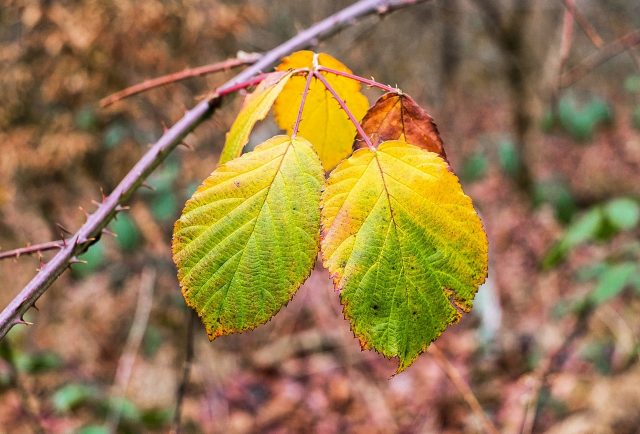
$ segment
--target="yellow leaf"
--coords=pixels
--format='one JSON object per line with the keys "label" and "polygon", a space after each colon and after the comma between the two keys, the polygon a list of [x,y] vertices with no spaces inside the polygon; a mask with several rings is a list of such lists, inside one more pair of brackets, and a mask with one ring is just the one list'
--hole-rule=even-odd
{"label": "yellow leaf", "polygon": [[[338,103],[317,78],[312,78],[298,133],[312,143],[318,154],[326,171],[333,169],[337,164],[351,153],[356,129]],[[277,99],[274,108],[276,123],[290,134],[296,121],[306,81],[306,76],[298,75],[291,78]],[[347,106],[357,120],[361,120],[369,106],[368,100],[360,91],[360,85],[357,81],[330,73],[320,72],[345,102]],[[297,52],[285,58],[276,69],[280,71],[301,68],[312,68],[314,53],[306,50]],[[318,64],[333,69],[351,73],[346,66],[334,58],[321,52],[318,56]]]}
{"label": "yellow leaf", "polygon": [[173,240],[173,258],[178,270],[178,278],[185,300],[200,316],[210,338],[251,329],[266,322],[285,305],[308,276],[317,258],[319,235],[319,199],[324,176],[321,164],[310,143],[302,137],[276,136],[257,146],[255,150],[218,167],[204,182],[187,202],[180,218],[175,224]]}
{"label": "yellow leaf", "polygon": [[399,358],[398,372],[404,370],[451,324],[459,320],[461,313],[469,311],[476,291],[486,278],[488,261],[488,248],[486,235],[469,197],[464,194],[456,176],[448,170],[448,164],[438,155],[402,141],[386,141],[376,150],[365,148],[355,151],[351,157],[338,165],[329,178],[321,199],[322,253],[324,265],[329,270],[340,293],[344,313],[364,349],[372,348],[386,356]]}
{"label": "yellow leaf", "polygon": [[222,164],[240,156],[244,147],[248,141],[250,133],[257,122],[265,118],[272,106],[274,102],[292,75],[292,72],[275,72],[268,75],[245,100],[243,106],[226,136],[225,144],[221,154],[219,164]]}

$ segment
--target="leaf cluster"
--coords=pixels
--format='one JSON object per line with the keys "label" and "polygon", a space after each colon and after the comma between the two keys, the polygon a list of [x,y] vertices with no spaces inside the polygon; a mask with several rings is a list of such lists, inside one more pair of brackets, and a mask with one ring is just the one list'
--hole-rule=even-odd
{"label": "leaf cluster", "polygon": [[[412,98],[397,89],[353,74],[345,65],[327,54],[301,50],[288,57],[248,95],[226,138],[219,165],[188,200],[174,230],[173,254],[184,299],[201,317],[210,338],[252,329],[272,318],[291,298],[310,274],[319,252],[340,294],[343,311],[362,347],[399,359],[398,373],[410,365],[446,328],[471,309],[474,296],[487,275],[487,241],[481,221],[448,164],[443,144],[432,118]],[[273,109],[277,125],[286,132],[261,143],[252,152],[242,153],[255,125]],[[363,83],[386,91],[371,108],[360,88]]]}

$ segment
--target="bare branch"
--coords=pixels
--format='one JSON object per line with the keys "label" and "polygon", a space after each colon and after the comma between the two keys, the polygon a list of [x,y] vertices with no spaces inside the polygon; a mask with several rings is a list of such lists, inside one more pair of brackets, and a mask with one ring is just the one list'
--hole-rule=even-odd
{"label": "bare branch", "polygon": [[573,17],[580,27],[596,48],[602,48],[605,43],[593,26],[589,22],[577,9],[573,0],[562,0],[564,5],[567,10]]}
{"label": "bare branch", "polygon": [[1,340],[16,322],[67,268],[72,258],[88,249],[95,240],[127,200],[140,186],[146,178],[187,135],[214,112],[221,104],[222,97],[230,93],[234,88],[275,64],[281,58],[292,52],[309,46],[318,40],[326,38],[346,27],[353,25],[360,18],[374,14],[382,15],[401,8],[421,3],[428,0],[361,0],[330,16],[307,29],[275,48],[267,52],[254,64],[244,70],[222,86],[210,96],[199,103],[163,134],[160,138],[140,159],[112,192],[103,201],[95,212],[88,216],[87,220],[71,239],[36,275],[19,293],[0,314],[0,338]]}
{"label": "bare branch", "polygon": [[107,96],[100,101],[100,107],[106,107],[116,102],[149,90],[195,77],[203,76],[217,72],[230,70],[230,69],[248,65],[255,63],[262,55],[259,53],[250,53],[236,58],[228,59],[224,61],[184,70],[144,81]]}
{"label": "bare branch", "polygon": [[478,420],[482,423],[484,431],[489,434],[498,434],[498,430],[493,423],[487,416],[477,398],[470,387],[457,369],[447,358],[437,346],[432,343],[429,349],[429,354],[433,355],[436,362],[444,372],[469,406]]}
{"label": "bare branch", "polygon": [[568,87],[586,75],[594,69],[612,58],[640,44],[640,28],[628,33],[612,42],[605,45],[599,50],[586,57],[581,63],[562,76],[561,83],[561,87]]}
{"label": "bare branch", "polygon": [[188,318],[186,322],[187,324],[187,334],[185,344],[185,357],[182,368],[182,376],[176,392],[176,405],[172,425],[170,429],[170,434],[180,434],[181,430],[182,416],[182,407],[188,384],[189,383],[191,370],[194,353],[194,331],[197,315],[193,309],[187,309],[186,314]]}
{"label": "bare branch", "polygon": [[125,346],[119,361],[115,376],[113,397],[118,399],[110,417],[109,426],[109,432],[116,432],[120,421],[122,409],[120,399],[124,397],[132,374],[134,363],[145,333],[153,302],[153,294],[156,281],[156,272],[151,268],[147,268],[142,273],[140,279],[138,300],[133,320]]}

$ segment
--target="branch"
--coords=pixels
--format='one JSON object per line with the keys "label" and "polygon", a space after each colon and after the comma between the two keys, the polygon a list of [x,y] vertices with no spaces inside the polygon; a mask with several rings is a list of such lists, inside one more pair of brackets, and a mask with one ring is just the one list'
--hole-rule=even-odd
{"label": "branch", "polygon": [[182,408],[189,381],[194,353],[194,331],[197,315],[195,311],[191,309],[187,309],[185,312],[188,317],[187,322],[187,331],[185,351],[185,358],[182,367],[182,376],[176,392],[176,406],[174,412],[172,424],[170,430],[170,434],[181,434],[182,412]]}
{"label": "branch", "polygon": [[292,132],[291,137],[292,139],[296,137],[298,132],[300,123],[302,118],[302,114],[305,106],[306,99],[308,95],[311,82],[313,75],[311,71],[307,71],[307,77],[302,95],[300,104],[297,116]]}
{"label": "branch", "polygon": [[420,3],[427,0],[362,0],[353,4],[307,29],[275,48],[267,52],[254,64],[241,72],[188,112],[175,124],[147,151],[122,180],[110,195],[106,197],[95,212],[89,216],[84,225],[71,237],[71,241],[54,256],[19,293],[0,314],[0,340],[16,324],[21,323],[23,315],[50,286],[69,266],[75,256],[85,251],[121,208],[127,200],[140,186],[146,178],[187,135],[214,112],[220,106],[222,97],[230,92],[229,89],[252,78],[257,74],[269,68],[283,57],[294,51],[310,46],[317,41],[328,37],[342,29],[352,25],[360,18],[374,14],[382,15],[391,11]]}
{"label": "branch", "polygon": [[637,45],[640,45],[640,28],[632,31],[612,42],[604,46],[599,50],[586,57],[582,62],[567,73],[562,76],[561,83],[561,87],[568,87],[586,75],[594,69],[612,58],[624,52]]}
{"label": "branch", "polygon": [[564,5],[566,9],[573,17],[585,34],[590,40],[595,47],[599,49],[603,47],[604,43],[603,39],[600,36],[593,26],[589,22],[577,9],[573,0],[562,0]]}
{"label": "branch", "polygon": [[462,396],[465,402],[467,403],[478,420],[482,423],[484,431],[489,434],[498,434],[498,430],[486,414],[483,409],[477,398],[469,386],[455,366],[453,365],[436,345],[432,343],[429,349],[429,353],[435,358],[436,362],[444,372]]}
{"label": "branch", "polygon": [[345,77],[359,82],[364,84],[369,87],[376,87],[387,92],[396,93],[402,92],[396,87],[394,87],[380,83],[372,79],[368,79],[357,75],[348,73],[343,71],[333,69],[320,65],[317,70]]}
{"label": "branch", "polygon": [[144,337],[153,302],[153,293],[156,281],[156,271],[150,267],[142,271],[140,279],[138,300],[133,320],[124,349],[118,363],[115,378],[112,397],[117,398],[116,403],[109,420],[109,433],[116,433],[120,421],[122,410],[122,404],[121,399],[124,398],[131,376],[136,358]]}
{"label": "branch", "polygon": [[0,252],[0,260],[4,259],[13,258],[18,259],[20,256],[33,254],[51,250],[59,249],[63,247],[68,240],[56,240],[28,246]]}
{"label": "branch", "polygon": [[228,59],[224,61],[184,70],[144,81],[107,96],[100,101],[100,106],[104,108],[116,102],[134,95],[156,88],[190,78],[197,77],[238,67],[253,64],[261,58],[261,53],[250,53],[236,58]]}
{"label": "branch", "polygon": [[336,100],[342,109],[347,115],[352,123],[355,127],[362,140],[366,143],[369,148],[375,152],[376,149],[373,145],[370,139],[363,129],[361,125],[357,120],[349,109],[344,101],[340,97],[335,90],[324,77],[320,74],[314,71],[313,73],[315,77],[321,81],[327,90],[331,93],[332,97]]}
{"label": "branch", "polygon": [[559,347],[547,356],[540,364],[539,368],[534,372],[532,382],[533,384],[529,399],[525,400],[524,412],[520,431],[519,432],[523,434],[531,434],[534,430],[538,412],[541,405],[540,400],[540,396],[547,392],[549,387],[549,377],[563,368],[564,364],[571,354],[575,344],[588,330],[588,326],[592,315],[595,311],[596,307],[593,303],[587,302],[579,311],[575,322],[570,332]]}

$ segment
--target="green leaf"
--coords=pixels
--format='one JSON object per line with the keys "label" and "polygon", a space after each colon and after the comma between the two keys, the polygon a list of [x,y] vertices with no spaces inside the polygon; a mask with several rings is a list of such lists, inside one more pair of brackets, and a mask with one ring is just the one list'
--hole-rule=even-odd
{"label": "green leaf", "polygon": [[477,288],[486,279],[488,254],[487,238],[469,197],[464,194],[457,178],[449,169],[447,163],[436,154],[401,141],[382,142],[376,152],[366,148],[357,150],[349,159],[340,163],[330,176],[322,198],[322,255],[325,266],[333,276],[335,286],[339,290],[344,313],[364,349],[372,348],[387,357],[397,357],[399,361],[398,372],[405,369],[451,324],[459,320],[462,311],[469,312]]}
{"label": "green leaf", "polygon": [[111,432],[108,427],[99,425],[86,425],[78,430],[76,434],[108,434]]}
{"label": "green leaf", "polygon": [[534,200],[537,205],[547,202],[553,206],[557,219],[566,224],[570,222],[576,209],[576,205],[568,185],[564,182],[560,180],[555,179],[543,182],[536,183],[534,189]]}
{"label": "green leaf", "polygon": [[627,77],[624,82],[624,87],[627,92],[633,93],[640,92],[640,74],[634,74]]}
{"label": "green leaf", "polygon": [[196,310],[203,322],[211,339],[221,335],[248,330],[266,322],[286,304],[309,274],[317,257],[319,233],[319,201],[324,175],[320,161],[309,142],[301,137],[277,136],[260,145],[254,150],[217,168],[205,181],[186,204],[184,211],[174,228],[173,257],[178,269],[178,277],[187,304]]}
{"label": "green leaf", "polygon": [[636,201],[628,198],[618,198],[610,201],[605,205],[604,210],[605,215],[610,223],[618,230],[629,230],[634,228],[640,220],[640,207]]}
{"label": "green leaf", "polygon": [[95,388],[87,385],[75,383],[71,383],[62,387],[55,392],[52,397],[52,404],[56,411],[63,413],[68,411],[96,397],[98,393]]}
{"label": "green leaf", "polygon": [[597,285],[595,289],[591,294],[591,298],[596,304],[600,304],[618,295],[625,287],[629,281],[630,278],[637,269],[636,264],[631,262],[620,263],[609,267],[601,274]]}
{"label": "green leaf", "polygon": [[466,182],[473,182],[479,180],[484,177],[486,173],[488,168],[488,164],[487,159],[483,153],[479,152],[475,152],[464,160],[461,172],[461,179]]}
{"label": "green leaf", "polygon": [[174,193],[169,192],[155,196],[151,202],[150,205],[151,212],[155,219],[162,222],[166,222],[173,219],[177,213],[178,207],[178,203]]}
{"label": "green leaf", "polygon": [[140,234],[135,222],[126,214],[122,213],[111,223],[111,229],[117,236],[116,241],[122,250],[127,251],[133,250],[138,244],[140,240]]}
{"label": "green leaf", "polygon": [[576,220],[575,222],[571,224],[563,238],[553,246],[543,260],[543,268],[547,269],[556,265],[563,260],[571,249],[587,241],[595,238],[601,229],[604,221],[604,216],[601,207],[594,207]]}
{"label": "green leaf", "polygon": [[254,92],[247,96],[243,106],[226,137],[225,145],[221,154],[219,164],[222,164],[240,156],[244,147],[249,140],[249,136],[255,124],[266,117],[276,99],[293,74],[291,71],[289,72],[275,72],[268,75],[256,88]]}
{"label": "green leaf", "polygon": [[513,141],[509,140],[504,140],[499,143],[498,152],[499,162],[502,169],[507,175],[513,178],[517,177],[521,169],[521,163],[517,148]]}
{"label": "green leaf", "polygon": [[71,269],[74,276],[81,277],[86,277],[98,269],[104,264],[105,258],[105,251],[102,241],[90,246],[86,252],[78,256],[79,259],[87,263],[79,263],[74,265]]}
{"label": "green leaf", "polygon": [[632,124],[635,129],[640,130],[640,106],[636,106],[632,114]]}

